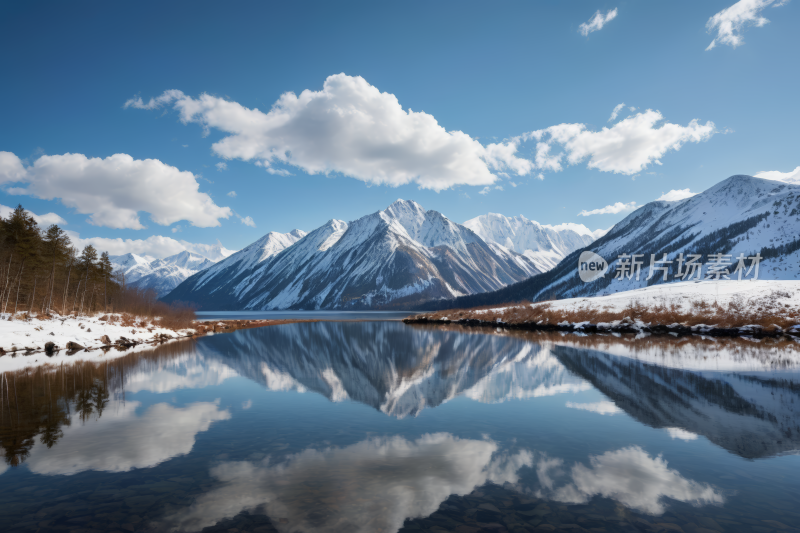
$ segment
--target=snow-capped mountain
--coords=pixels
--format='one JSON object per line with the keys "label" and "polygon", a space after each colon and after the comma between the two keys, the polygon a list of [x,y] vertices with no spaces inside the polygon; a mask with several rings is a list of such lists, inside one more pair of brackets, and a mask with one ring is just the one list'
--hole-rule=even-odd
{"label": "snow-capped mountain", "polygon": [[220,262],[208,271],[191,276],[164,299],[195,302],[206,309],[352,309],[410,307],[425,301],[494,290],[542,272],[529,258],[500,246],[488,244],[471,230],[448,219],[436,211],[427,211],[413,201],[398,200],[386,209],[349,223],[339,220],[332,220],[306,235],[285,249],[271,256],[266,252],[269,236]]}
{"label": "snow-capped mountain", "polygon": [[[733,272],[737,265],[736,257],[743,253],[747,258],[761,254],[758,279],[800,279],[800,185],[736,174],[695,196],[677,201],[655,201],[642,206],[616,225],[605,235],[589,245],[573,252],[547,273],[491,293],[433,303],[438,308],[469,307],[525,300],[536,301],[551,297],[562,298],[601,295],[663,283],[663,272],[657,270],[652,279],[647,280],[652,253],[660,260],[667,253],[669,269],[666,282],[679,281],[676,258],[680,254],[703,254],[700,263],[709,264],[709,254],[728,254],[734,260],[728,271]],[[609,266],[608,273],[600,279],[587,283],[582,282],[578,274],[578,258],[583,250],[591,250],[605,259]],[[615,279],[618,259],[621,254],[642,254],[642,267],[639,279]],[[702,277],[706,277],[707,267],[702,270]],[[749,259],[744,266],[750,267]]]}
{"label": "snow-capped mountain", "polygon": [[466,221],[463,225],[472,230],[486,242],[496,244],[526,256],[543,272],[550,270],[558,264],[562,259],[575,250],[587,246],[605,233],[602,229],[594,232],[580,224],[543,225],[522,216],[508,217],[500,214],[490,213]]}
{"label": "snow-capped mountain", "polygon": [[185,251],[163,259],[155,259],[148,256],[141,256],[131,253],[110,257],[114,272],[124,275],[125,285],[142,289],[154,289],[159,297],[167,294],[188,277],[213,265],[214,261],[193,252]]}

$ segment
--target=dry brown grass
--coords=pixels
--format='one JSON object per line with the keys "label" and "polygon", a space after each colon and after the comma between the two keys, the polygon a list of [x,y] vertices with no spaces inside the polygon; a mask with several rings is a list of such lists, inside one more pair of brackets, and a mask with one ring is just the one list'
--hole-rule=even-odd
{"label": "dry brown grass", "polygon": [[464,319],[475,319],[495,323],[499,319],[506,324],[534,324],[545,327],[554,326],[564,322],[573,323],[587,322],[591,324],[608,323],[625,319],[637,320],[650,325],[667,325],[678,324],[688,327],[702,324],[723,328],[730,328],[757,325],[767,329],[777,326],[784,329],[800,324],[800,306],[783,300],[789,299],[793,296],[788,292],[772,291],[771,293],[755,300],[734,299],[724,306],[699,299],[693,300],[665,299],[653,305],[647,305],[633,300],[623,311],[595,305],[589,298],[585,303],[571,309],[557,309],[550,302],[511,304],[497,311],[498,306],[485,306],[480,308],[448,310],[416,315],[433,320],[439,320],[445,317],[452,321]]}

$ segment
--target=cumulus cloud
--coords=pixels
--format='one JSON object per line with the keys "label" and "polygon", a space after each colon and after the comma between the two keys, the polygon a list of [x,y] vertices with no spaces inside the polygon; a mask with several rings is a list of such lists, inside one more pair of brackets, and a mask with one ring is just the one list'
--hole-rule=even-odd
{"label": "cumulus cloud", "polygon": [[218,261],[236,252],[227,249],[218,243],[214,244],[192,243],[187,241],[156,235],[151,236],[145,239],[131,239],[96,237],[81,238],[79,233],[69,230],[65,230],[74,245],[80,249],[90,244],[100,251],[106,251],[111,255],[121,255],[129,253],[157,258],[164,258],[185,251],[193,252],[208,258],[213,261]]}
{"label": "cumulus cloud", "polygon": [[223,162],[219,162],[215,164],[215,165],[218,171],[223,171],[227,169],[227,163]]}
{"label": "cumulus cloud", "polygon": [[602,402],[586,403],[581,403],[567,402],[566,407],[575,409],[584,410],[597,413],[603,415],[613,415],[621,412],[621,409],[616,406],[612,401],[603,401]]}
{"label": "cumulus cloud", "polygon": [[[603,171],[632,175],[644,170],[650,163],[661,164],[660,158],[671,150],[677,151],[687,142],[699,142],[707,140],[716,133],[715,125],[710,121],[702,125],[696,118],[686,126],[665,122],[661,112],[648,109],[624,119],[599,131],[591,131],[583,124],[562,124],[527,133],[517,138],[523,140],[536,139],[536,162],[538,168],[555,171],[561,170],[562,157],[569,164],[576,164],[588,158],[588,167]],[[550,155],[551,148],[557,144],[563,146],[565,152]]]}
{"label": "cumulus cloud", "polygon": [[[52,212],[40,215],[34,213],[28,210],[24,211],[33,218],[41,228],[46,228],[51,225],[55,224],[61,226],[66,225],[67,221],[57,214]],[[0,217],[7,219],[14,210],[14,208],[0,204]]]}
{"label": "cumulus cloud", "polygon": [[64,434],[57,446],[49,449],[38,441],[34,447],[26,463],[33,473],[49,475],[70,475],[89,470],[112,472],[125,472],[133,469],[152,467],[175,456],[187,454],[192,450],[197,433],[207,431],[213,422],[230,419],[230,412],[220,409],[217,402],[199,402],[180,408],[164,403],[156,404],[150,407],[140,416],[136,416],[136,409],[140,407],[140,402],[128,402],[113,410],[106,410],[102,417],[84,424],[62,427]]}
{"label": "cumulus cloud", "polygon": [[617,214],[623,212],[635,210],[637,207],[636,201],[633,201],[629,203],[616,202],[615,204],[606,206],[602,208],[588,211],[583,209],[577,216],[588,216],[602,214]]}
{"label": "cumulus cloud", "polygon": [[491,190],[491,187],[487,186],[480,191],[479,190],[479,194],[483,195],[487,195]]}
{"label": "cumulus cloud", "polygon": [[[271,174],[289,176],[286,166],[294,166],[310,174],[340,173],[369,183],[396,186],[415,182],[422,188],[441,190],[458,185],[490,186],[501,174],[534,175],[543,180],[543,171],[561,171],[564,165],[574,165],[588,159],[588,167],[607,172],[634,174],[654,163],[661,164],[660,158],[670,150],[678,151],[684,143],[706,141],[717,131],[711,121],[702,124],[696,119],[684,126],[667,122],[659,111],[648,110],[635,114],[599,131],[592,131],[584,124],[559,124],[486,145],[460,131],[448,131],[426,112],[404,111],[395,95],[381,92],[362,78],[339,74],[327,77],[322,90],[283,94],[268,112],[247,108],[238,103],[206,94],[193,98],[173,89],[146,103],[138,97],[127,101],[126,107],[149,109],[164,106],[173,106],[184,123],[199,123],[207,134],[213,127],[227,134],[211,148],[221,158],[251,161]],[[520,157],[520,144],[536,139],[533,160]],[[553,150],[558,144],[564,149],[557,153]]]}
{"label": "cumulus cloud", "polygon": [[570,470],[566,484],[557,487],[557,479],[563,476],[561,460],[544,457],[537,464],[537,474],[543,490],[541,495],[557,501],[569,503],[585,503],[595,496],[613,499],[630,508],[653,515],[663,514],[666,509],[665,497],[697,506],[724,503],[722,493],[710,485],[685,478],[676,470],[668,468],[668,462],[661,456],[651,457],[637,445],[590,457],[589,467],[577,462]]}
{"label": "cumulus cloud", "polygon": [[255,228],[256,226],[255,222],[254,221],[251,216],[249,216],[243,217],[239,216],[241,223],[247,226]]}
{"label": "cumulus cloud", "polygon": [[289,92],[282,94],[268,112],[247,108],[240,104],[207,94],[193,98],[173,89],[145,103],[139,96],[126,102],[125,107],[148,109],[171,105],[179,112],[182,121],[199,123],[207,131],[214,128],[229,134],[211,147],[222,158],[255,161],[272,173],[281,174],[289,172],[275,165],[292,165],[312,174],[337,172],[369,183],[396,186],[415,182],[422,188],[441,190],[457,185],[489,185],[496,180],[493,170],[527,174],[532,168],[531,162],[517,157],[515,143],[496,143],[485,146],[463,132],[445,130],[431,114],[403,109],[394,94],[383,93],[360,77],[348,76],[342,73],[328,77],[320,91],[305,90],[299,95]]}
{"label": "cumulus cloud", "polygon": [[778,171],[762,171],[756,174],[755,177],[760,178],[778,181],[780,181],[791,184],[800,184],[800,166],[791,171],[785,173]]}
{"label": "cumulus cloud", "polygon": [[[166,522],[180,530],[198,530],[245,510],[263,507],[268,515],[281,517],[279,531],[305,531],[310,533],[335,530],[358,532],[398,531],[407,518],[426,517],[437,510],[441,502],[452,494],[464,495],[488,481],[516,483],[521,466],[532,466],[532,454],[524,451],[511,455],[497,453],[497,444],[488,440],[460,439],[446,433],[424,435],[412,442],[401,437],[368,439],[343,448],[307,449],[278,464],[270,464],[269,458],[259,462],[225,462],[213,468],[210,473],[222,485],[197,498],[192,506],[167,517]],[[306,498],[292,497],[301,492],[310,496]]]}
{"label": "cumulus cloud", "polygon": [[697,434],[690,432],[681,428],[673,428],[665,428],[668,433],[673,440],[678,439],[686,441],[690,441],[695,440],[699,437]]}
{"label": "cumulus cloud", "polygon": [[598,10],[592,18],[587,23],[582,23],[579,27],[579,33],[584,36],[588,36],[589,33],[601,30],[605,24],[617,17],[617,8],[614,9],[610,10],[604,15]]}
{"label": "cumulus cloud", "polygon": [[94,225],[116,228],[144,229],[139,217],[139,212],[148,212],[153,221],[161,225],[168,225],[181,220],[188,220],[193,226],[203,227],[220,226],[220,218],[228,218],[231,214],[230,208],[217,206],[208,194],[199,192],[199,185],[196,178],[191,172],[183,171],[154,159],[138,160],[126,154],[117,154],[104,158],[89,158],[82,154],[46,155],[36,160],[32,166],[25,168],[17,156],[8,152],[0,152],[0,182],[24,182],[28,187],[7,189],[10,194],[23,194],[49,200],[58,198],[65,205],[90,216],[89,222]]}
{"label": "cumulus cloud", "polygon": [[227,196],[236,198],[235,197],[237,196],[237,193],[234,191],[231,191],[227,193]]}
{"label": "cumulus cloud", "polygon": [[246,410],[251,408],[253,404],[252,400],[248,400],[242,403],[242,409]]}
{"label": "cumulus cloud", "polygon": [[[611,114],[609,119],[607,120],[610,122],[615,121],[618,116],[620,111],[625,107],[625,103],[621,103],[614,107]],[[633,108],[631,108],[631,111],[633,111]]]}
{"label": "cumulus cloud", "polygon": [[741,0],[717,13],[708,20],[706,26],[709,33],[717,32],[717,36],[712,41],[706,49],[706,51],[713,49],[718,44],[726,44],[734,48],[744,43],[741,33],[747,26],[762,27],[770,21],[761,15],[761,11],[770,5],[777,7],[785,4],[787,0]]}
{"label": "cumulus cloud", "polygon": [[667,193],[663,193],[656,201],[667,201],[669,202],[682,200],[699,194],[691,192],[689,188],[686,189],[676,190],[671,190]]}

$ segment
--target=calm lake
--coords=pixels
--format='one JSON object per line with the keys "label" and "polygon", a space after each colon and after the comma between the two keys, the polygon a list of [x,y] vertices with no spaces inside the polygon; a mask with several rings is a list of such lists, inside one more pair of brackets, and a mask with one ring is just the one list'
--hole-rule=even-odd
{"label": "calm lake", "polygon": [[439,532],[639,531],[656,532],[800,531],[800,342],[787,340],[685,339],[471,330],[452,326],[409,326],[397,321],[300,323],[240,331],[167,344],[151,351],[128,354],[113,351],[80,361],[58,356],[51,365],[3,373],[0,410],[0,528],[4,531],[78,531]]}

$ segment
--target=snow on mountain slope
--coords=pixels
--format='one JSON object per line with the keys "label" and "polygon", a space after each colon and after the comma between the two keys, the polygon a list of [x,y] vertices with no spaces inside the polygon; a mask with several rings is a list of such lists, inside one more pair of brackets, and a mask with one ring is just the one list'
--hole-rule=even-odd
{"label": "snow on mountain slope", "polygon": [[208,309],[350,309],[406,307],[428,300],[494,290],[542,272],[532,261],[521,254],[486,243],[470,229],[451,221],[436,211],[426,211],[416,202],[399,200],[386,209],[348,223],[335,219],[299,239],[295,244],[268,258],[262,258],[259,254],[269,236],[222,261],[204,273],[190,278],[169,295],[167,300],[193,301]]}
{"label": "snow on mountain slope", "polygon": [[465,221],[464,225],[473,231],[488,243],[494,243],[528,257],[542,272],[552,269],[567,255],[577,249],[585,247],[596,239],[595,234],[581,224],[562,224],[558,226],[543,225],[522,216],[514,217],[507,217],[500,214],[490,213]]}
{"label": "snow on mountain slope", "polygon": [[155,259],[130,253],[118,256],[110,256],[114,272],[124,274],[125,285],[142,289],[154,289],[159,297],[167,294],[188,277],[213,265],[214,261],[193,252],[185,251],[163,259]]}
{"label": "snow on mountain slope", "polygon": [[[567,256],[558,266],[544,274],[493,293],[438,303],[437,307],[468,307],[498,304],[526,299],[535,301],[553,297],[560,298],[602,295],[664,283],[662,271],[647,281],[652,253],[660,260],[666,252],[670,264],[666,282],[681,281],[675,260],[678,254],[702,254],[701,263],[708,264],[710,254],[726,254],[732,257],[731,273],[736,266],[735,258],[742,253],[749,258],[758,253],[763,257],[759,267],[758,280],[800,280],[800,185],[742,175],[737,175],[726,179],[698,195],[678,201],[654,201],[638,209],[613,227],[605,236]],[[578,258],[582,250],[591,250],[605,259],[609,265],[608,274],[595,281],[584,283],[579,279]],[[615,279],[618,257],[623,254],[641,254],[643,263],[639,279]],[[707,267],[702,270],[702,278],[707,275]]]}

